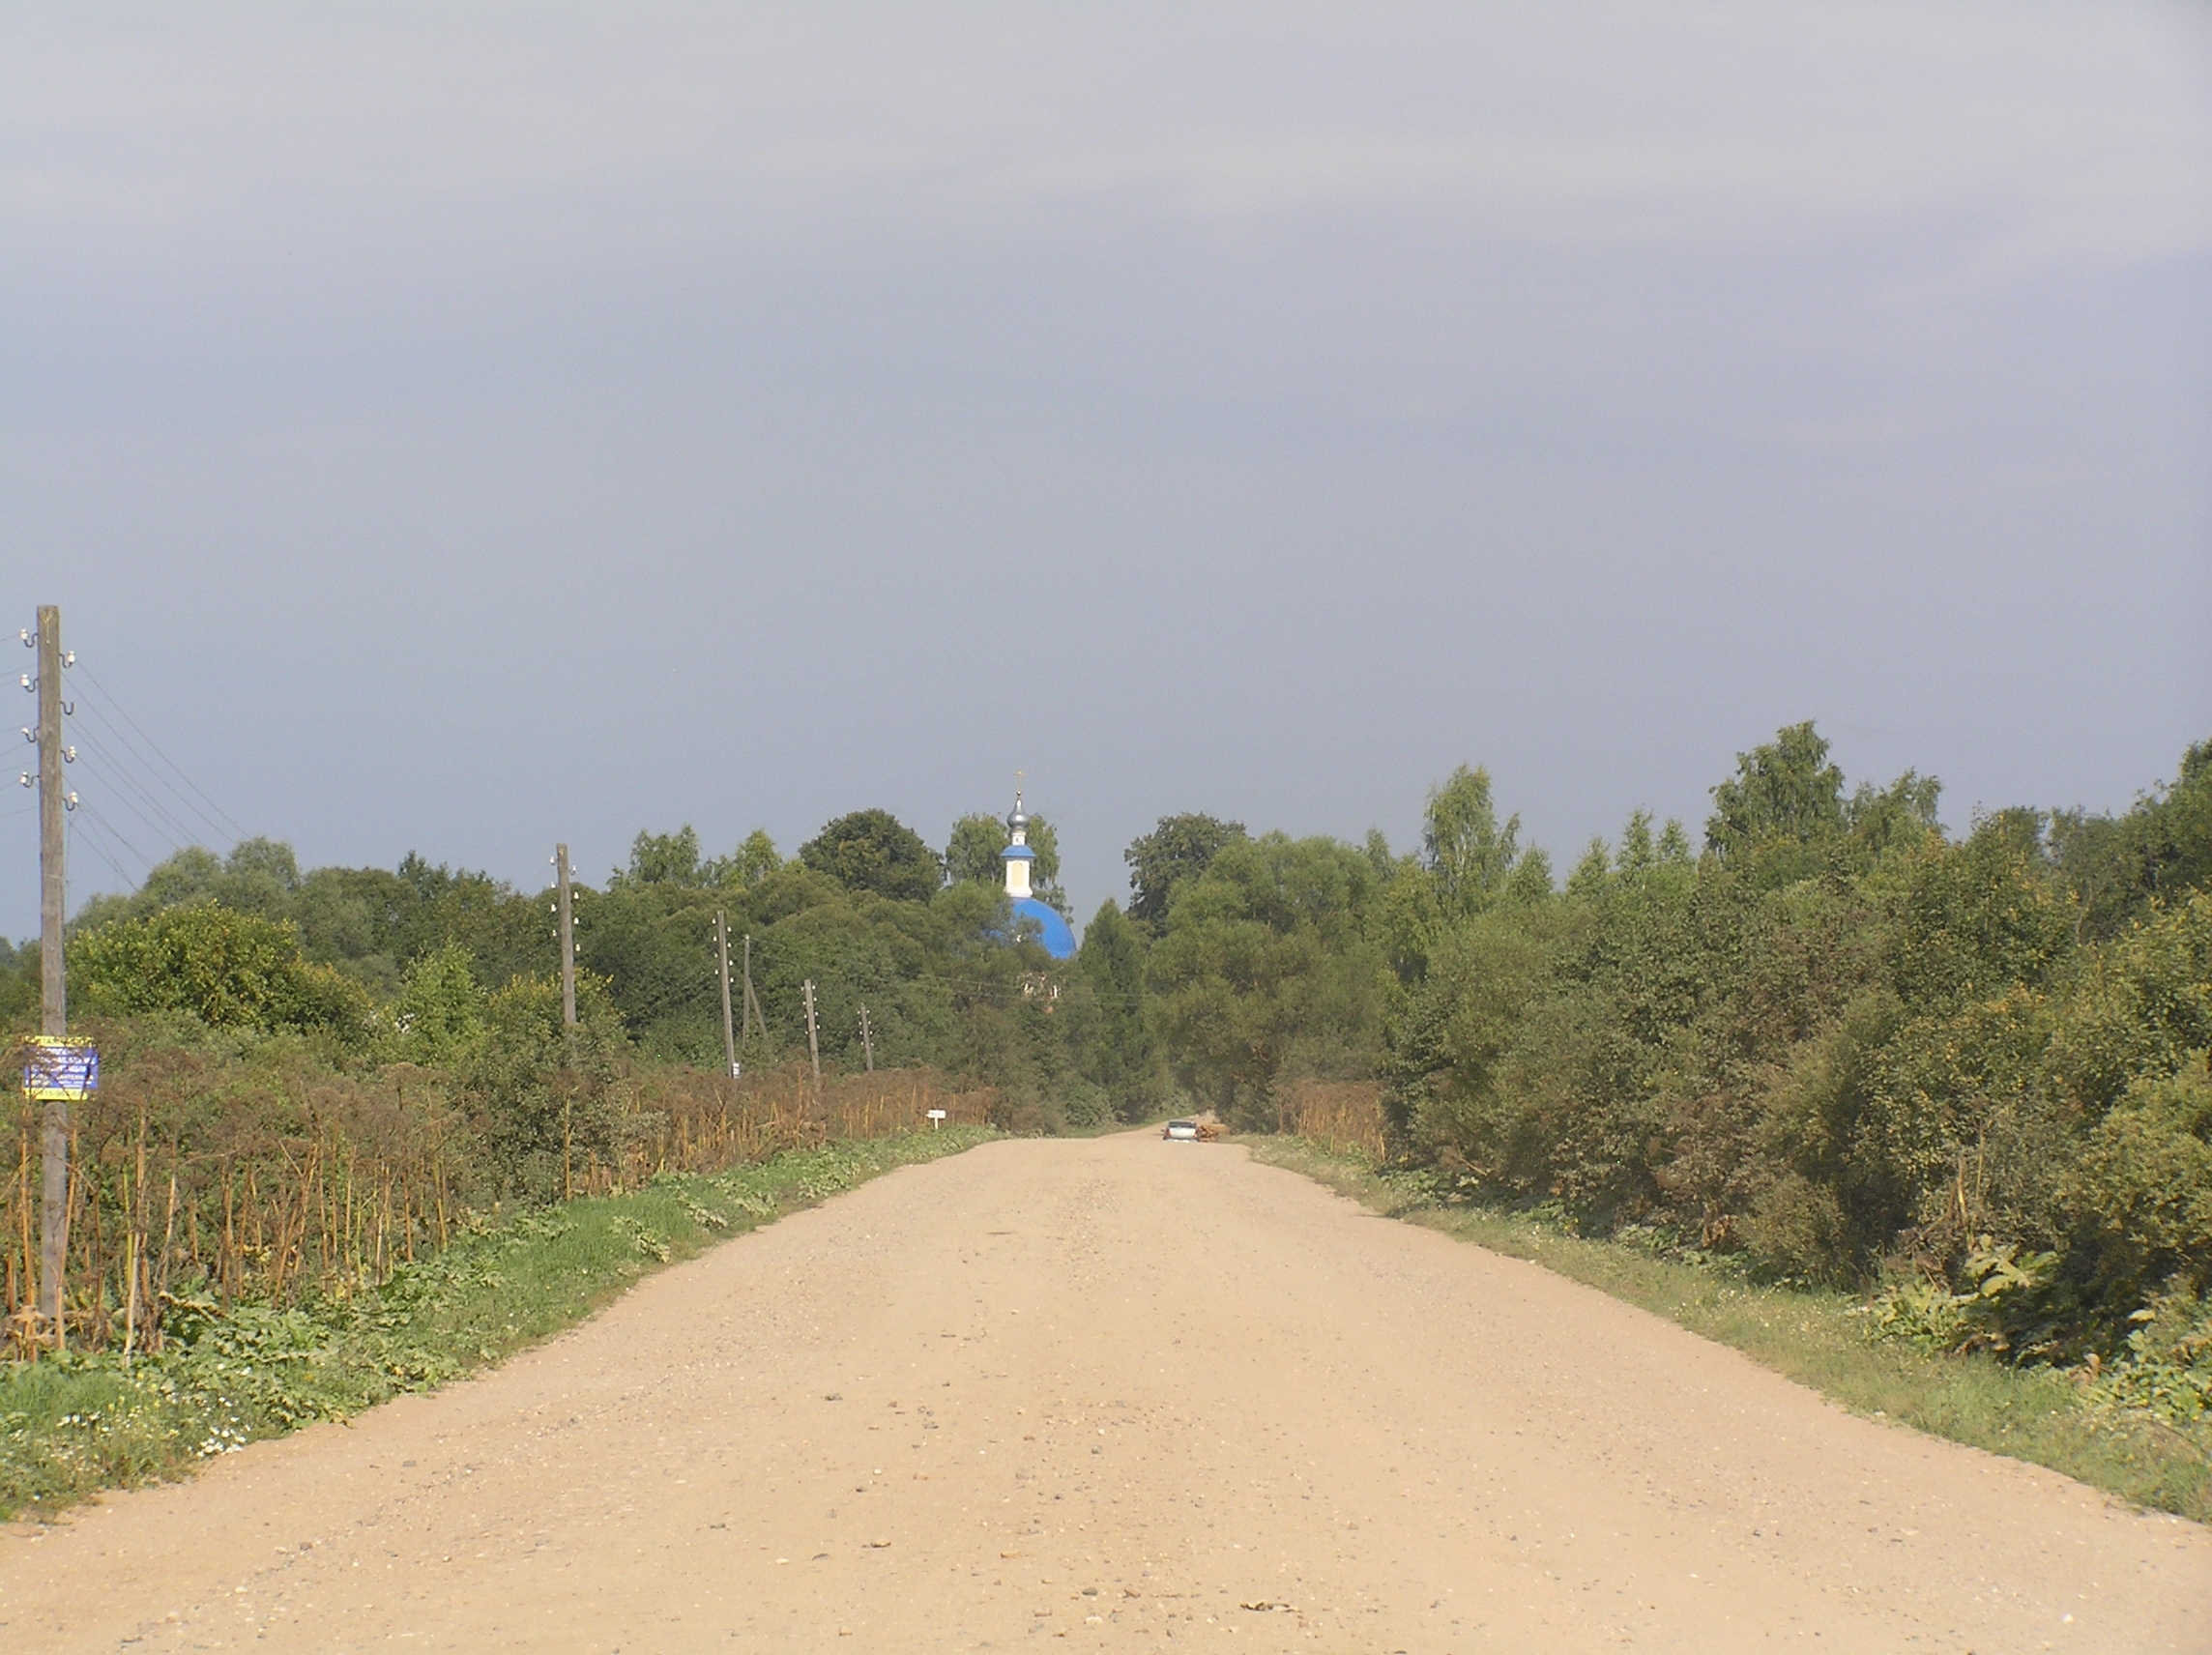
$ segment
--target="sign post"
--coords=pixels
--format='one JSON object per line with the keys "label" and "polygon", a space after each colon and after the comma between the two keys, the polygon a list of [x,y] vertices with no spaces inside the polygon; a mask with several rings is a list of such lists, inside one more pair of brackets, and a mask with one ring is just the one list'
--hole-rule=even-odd
{"label": "sign post", "polygon": [[38,1035],[24,1038],[21,1083],[24,1097],[44,1106],[45,1185],[42,1223],[41,1317],[52,1324],[56,1351],[65,1349],[62,1292],[67,1244],[66,1179],[69,1104],[81,1102],[99,1086],[99,1055],[92,1044],[56,1035]]}
{"label": "sign post", "polygon": [[941,1129],[942,1124],[948,1113],[943,1109],[931,1109],[926,1112],[928,1118],[932,1123],[933,1130]]}

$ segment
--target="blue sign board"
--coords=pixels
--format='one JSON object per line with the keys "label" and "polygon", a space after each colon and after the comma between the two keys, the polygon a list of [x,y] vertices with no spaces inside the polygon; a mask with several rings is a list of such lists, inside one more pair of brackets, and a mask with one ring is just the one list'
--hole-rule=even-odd
{"label": "blue sign board", "polygon": [[99,1054],[90,1043],[40,1036],[25,1041],[22,1079],[23,1093],[32,1100],[70,1101],[81,1100],[99,1087]]}

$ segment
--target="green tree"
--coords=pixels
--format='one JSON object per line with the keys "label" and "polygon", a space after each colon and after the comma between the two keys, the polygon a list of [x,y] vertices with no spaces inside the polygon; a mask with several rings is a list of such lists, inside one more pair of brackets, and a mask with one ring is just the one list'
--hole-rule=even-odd
{"label": "green tree", "polygon": [[155,866],[137,891],[126,896],[96,898],[78,915],[79,926],[96,926],[112,917],[140,917],[162,909],[197,902],[219,901],[227,894],[222,860],[215,852],[193,845],[181,850]]}
{"label": "green tree", "polygon": [[2212,740],[2193,744],[2182,757],[2179,778],[2168,788],[2144,794],[2122,817],[2093,815],[2078,809],[2054,812],[2051,822],[2052,850],[2079,907],[2079,931],[2084,938],[2112,938],[2155,902],[2174,900],[2193,890],[2212,888]]}
{"label": "green tree", "polygon": [[[1410,990],[1426,975],[1432,951],[1451,928],[1498,906],[1530,907],[1556,895],[1550,860],[1541,849],[1520,847],[1518,815],[1499,825],[1487,770],[1461,766],[1427,795],[1421,854],[1403,866],[1370,853],[1384,884],[1377,928],[1392,974],[1400,990]],[[1590,868],[1577,870],[1586,890],[1593,875]],[[1596,873],[1602,877],[1604,866],[1601,844]]]}
{"label": "green tree", "polygon": [[1941,789],[1938,779],[1908,770],[1884,790],[1864,782],[1854,789],[1844,810],[1845,828],[1864,858],[1877,858],[1893,853],[1922,850],[1942,837],[1937,809]]}
{"label": "green tree", "polygon": [[2095,1118],[2113,1105],[2136,1077],[2170,1075],[2186,1063],[2190,1052],[2212,1050],[2212,893],[2197,892],[2157,909],[2110,942],[2081,951],[2066,973],[2067,997],[2047,1060],[2051,1082],[2061,1097]]}
{"label": "green tree", "polygon": [[1707,847],[1725,857],[1741,857],[1774,844],[1812,845],[1840,835],[1845,822],[1842,770],[1828,761],[1829,744],[1808,721],[1781,729],[1773,741],[1737,755],[1737,774],[1712,789],[1715,808],[1705,827]]}
{"label": "green tree", "polygon": [[699,837],[691,825],[685,824],[674,834],[655,834],[641,830],[634,839],[627,870],[616,870],[610,878],[610,885],[657,885],[697,887],[713,883],[701,861]]}
{"label": "green tree", "polygon": [[[948,882],[976,881],[996,886],[1004,881],[1004,853],[1011,841],[1008,830],[1001,820],[984,812],[961,816],[953,825],[943,860]],[[1031,889],[1034,896],[1068,918],[1067,901],[1059,878],[1061,865],[1056,828],[1042,816],[1026,817],[1025,841],[1034,855],[1031,869]]]}
{"label": "green tree", "polygon": [[2212,739],[2193,744],[2182,757],[2178,778],[2171,788],[2146,801],[2138,811],[2142,821],[2143,889],[2149,899],[2174,901],[2188,892],[2212,887]]}
{"label": "green tree", "polygon": [[38,944],[30,941],[18,947],[0,938],[0,1032],[31,1027],[39,1007],[41,989]]}
{"label": "green tree", "polygon": [[332,868],[314,869],[304,876],[293,892],[288,915],[300,928],[303,951],[309,960],[336,967],[361,981],[382,999],[396,993],[406,962],[400,940],[419,906],[414,891],[389,870]]}
{"label": "green tree", "polygon": [[468,949],[479,984],[491,991],[518,976],[558,972],[558,954],[551,890],[529,896],[479,872],[457,876],[443,893],[420,911],[409,925],[399,957],[410,960],[430,949],[450,943]]}
{"label": "green tree", "polygon": [[1433,948],[1422,979],[1401,1001],[1391,1017],[1384,1075],[1389,1087],[1389,1114],[1402,1141],[1419,1157],[1448,1165],[1500,1189],[1536,1181],[1516,1158],[1528,1138],[1516,1096],[1501,1082],[1500,1070],[1520,1036],[1522,1020],[1547,986],[1557,950],[1557,928],[1525,909],[1502,909],[1471,916],[1444,932]]}
{"label": "green tree", "polygon": [[239,843],[225,858],[201,846],[187,847],[155,866],[137,892],[94,898],[76,915],[76,928],[96,928],[117,918],[140,918],[168,908],[214,901],[231,910],[272,919],[296,919],[295,898],[302,880],[292,846],[257,836]]}
{"label": "green tree", "polygon": [[828,824],[816,838],[800,847],[799,860],[854,890],[862,890],[901,901],[927,901],[943,883],[942,863],[922,839],[884,809],[868,809],[843,816]]}
{"label": "green tree", "polygon": [[1570,899],[1594,901],[1603,894],[1613,872],[1613,852],[1602,836],[1593,836],[1582,856],[1570,871],[1565,890]]}
{"label": "green tree", "polygon": [[1423,864],[1435,884],[1441,906],[1446,914],[1463,915],[1485,910],[1502,897],[1523,858],[1518,843],[1520,820],[1517,815],[1499,825],[1488,770],[1461,766],[1442,783],[1429,791],[1424,825]]}
{"label": "green tree", "polygon": [[301,877],[297,857],[291,844],[256,836],[238,843],[226,858],[224,870],[228,884],[222,897],[227,905],[247,912],[280,913],[288,896],[300,886]]}
{"label": "green tree", "polygon": [[666,1060],[709,1060],[720,1042],[718,982],[713,923],[715,909],[727,904],[732,911],[733,943],[748,929],[737,892],[668,884],[624,882],[598,893],[578,893],[574,918],[581,965],[602,980],[629,1033],[654,1057]]}
{"label": "green tree", "polygon": [[725,888],[749,888],[781,869],[784,863],[766,828],[755,828],[738,847],[732,855],[709,864],[706,883]]}
{"label": "green tree", "polygon": [[959,818],[952,826],[943,858],[946,877],[950,882],[975,881],[996,886],[1003,882],[1003,854],[1010,840],[1003,821],[988,813],[969,813]]}
{"label": "green tree", "polygon": [[1242,823],[1221,821],[1200,812],[1161,817],[1152,831],[1133,841],[1124,853],[1124,861],[1131,867],[1129,915],[1157,931],[1166,924],[1172,899],[1179,886],[1202,875],[1225,847],[1249,839]]}
{"label": "green tree", "polygon": [[328,1031],[350,1042],[365,1038],[370,1029],[370,1003],[364,990],[335,971],[304,960],[296,927],[205,902],[137,919],[115,921],[71,939],[68,963],[73,1002],[91,1013],[113,1016],[154,1013],[185,1014],[217,1029]]}
{"label": "green tree", "polygon": [[448,944],[418,959],[408,968],[392,1008],[392,1052],[396,1059],[423,1066],[448,1066],[472,1048],[483,1032],[486,996],[475,979],[471,955],[457,944]]}
{"label": "green tree", "polygon": [[406,965],[424,953],[452,943],[469,949],[480,986],[494,987],[519,973],[547,970],[555,964],[551,929],[538,901],[481,873],[452,870],[411,852],[395,869],[324,867],[302,874],[289,845],[258,838],[245,841],[223,859],[201,848],[186,848],[155,867],[140,889],[127,896],[97,898],[80,911],[72,928],[91,931],[118,919],[142,919],[171,908],[213,903],[227,910],[296,925],[305,959],[335,968],[384,1000],[397,993]]}
{"label": "green tree", "polygon": [[1249,1124],[1271,1126],[1278,1081],[1307,1075],[1353,1079],[1372,1071],[1378,1053],[1382,955],[1367,935],[1380,880],[1365,851],[1325,837],[1296,840],[1272,832],[1260,839],[1231,842],[1174,899],[1165,935],[1151,954],[1150,976],[1158,991],[1162,1026],[1183,1083],[1231,1118]]}
{"label": "green tree", "polygon": [[1033,815],[1028,818],[1026,826],[1026,843],[1035,854],[1032,868],[1032,890],[1033,895],[1061,914],[1063,918],[1072,918],[1067,899],[1060,881],[1061,860],[1056,827],[1044,817]]}
{"label": "green tree", "polygon": [[1149,986],[1143,931],[1111,900],[1104,903],[1086,929],[1072,968],[1075,980],[1089,991],[1088,1018],[1079,1060],[1082,1074],[1104,1091],[1115,1114],[1124,1119],[1144,1119],[1164,1097],[1164,1076],[1149,1013]]}
{"label": "green tree", "polygon": [[1654,1167],[1666,1155],[1662,1083],[1706,976],[1692,915],[1696,871],[1649,844],[1648,819],[1632,818],[1617,854],[1596,845],[1576,870],[1573,903],[1523,902],[1512,896],[1455,918],[1431,918],[1413,972],[1406,973],[1390,1003],[1384,1104],[1401,1144],[1480,1188],[1508,1199],[1558,1199],[1591,1224],[1646,1211],[1658,1192]]}
{"label": "green tree", "polygon": [[2038,820],[2033,813],[2004,812],[1985,820],[1964,845],[1915,859],[1891,938],[1890,975],[1902,1002],[1922,1012],[1942,1012],[1964,998],[1999,996],[2014,983],[2041,987],[2057,961],[2072,948],[2073,915],[2041,852]]}

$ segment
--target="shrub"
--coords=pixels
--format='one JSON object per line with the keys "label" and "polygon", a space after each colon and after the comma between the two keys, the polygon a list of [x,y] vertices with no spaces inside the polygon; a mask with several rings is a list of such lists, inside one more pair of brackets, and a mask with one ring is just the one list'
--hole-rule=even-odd
{"label": "shrub", "polygon": [[365,990],[332,969],[304,960],[295,926],[207,903],[164,910],[144,919],[115,921],[72,939],[67,962],[73,996],[84,1012],[108,1016],[181,1013],[218,1029],[327,1031],[348,1044],[362,1044],[374,1031],[374,1010]]}
{"label": "shrub", "polygon": [[2097,1241],[2100,1274],[2120,1296],[2133,1296],[2146,1284],[2180,1274],[2197,1284],[2212,1284],[2212,1072],[2201,1050],[2169,1076],[2138,1076],[2088,1137],[2073,1191],[2081,1222]]}

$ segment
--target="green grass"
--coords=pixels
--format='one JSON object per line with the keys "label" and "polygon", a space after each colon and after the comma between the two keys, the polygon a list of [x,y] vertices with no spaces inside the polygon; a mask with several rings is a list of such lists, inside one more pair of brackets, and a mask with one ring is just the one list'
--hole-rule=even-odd
{"label": "green grass", "polygon": [[1679,1263],[1623,1243],[1576,1237],[1533,1216],[1440,1202],[1415,1179],[1382,1172],[1364,1158],[1332,1155],[1296,1138],[1244,1138],[1257,1160],[1301,1173],[1377,1210],[1545,1267],[1666,1318],[1867,1415],[1887,1418],[1943,1437],[2049,1467],[2142,1506],[2212,1522],[2212,1442],[2138,1413],[2103,1407],[2061,1374],[2006,1366],[1986,1356],[1945,1356],[1871,1337],[1862,1301],[1851,1295],[1757,1284],[1726,1263]]}
{"label": "green grass", "polygon": [[482,1216],[439,1255],[398,1272],[376,1292],[282,1310],[243,1304],[222,1315],[211,1304],[171,1309],[168,1350],[126,1367],[112,1352],[0,1366],[0,1518],[45,1517],[102,1489],[172,1479],[212,1456],[316,1420],[344,1419],[403,1391],[426,1389],[497,1361],[587,1317],[647,1273],[896,1168],[961,1151],[997,1135],[984,1127],[950,1127],[876,1140],[843,1142],[715,1175],[663,1175],[634,1193]]}

